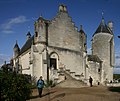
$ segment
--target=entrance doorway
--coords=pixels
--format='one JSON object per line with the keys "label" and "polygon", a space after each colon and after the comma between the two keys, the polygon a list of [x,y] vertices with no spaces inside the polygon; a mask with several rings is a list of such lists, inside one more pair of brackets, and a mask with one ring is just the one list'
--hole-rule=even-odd
{"label": "entrance doorway", "polygon": [[58,61],[54,58],[50,58],[50,67],[54,67],[52,68],[57,69],[57,62],[55,61]]}

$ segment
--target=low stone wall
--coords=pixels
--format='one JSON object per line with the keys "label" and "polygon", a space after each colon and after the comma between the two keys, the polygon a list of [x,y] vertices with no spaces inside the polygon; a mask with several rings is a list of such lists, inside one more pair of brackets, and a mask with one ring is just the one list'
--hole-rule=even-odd
{"label": "low stone wall", "polygon": [[107,86],[108,86],[111,87],[109,86],[116,87],[120,87],[120,83],[108,83]]}

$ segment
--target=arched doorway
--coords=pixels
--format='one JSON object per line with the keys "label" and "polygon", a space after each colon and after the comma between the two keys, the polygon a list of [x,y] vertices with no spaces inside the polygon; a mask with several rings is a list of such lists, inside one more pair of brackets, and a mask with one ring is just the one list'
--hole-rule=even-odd
{"label": "arched doorway", "polygon": [[52,52],[50,55],[50,68],[58,69],[58,63],[59,57],[57,53],[56,52]]}

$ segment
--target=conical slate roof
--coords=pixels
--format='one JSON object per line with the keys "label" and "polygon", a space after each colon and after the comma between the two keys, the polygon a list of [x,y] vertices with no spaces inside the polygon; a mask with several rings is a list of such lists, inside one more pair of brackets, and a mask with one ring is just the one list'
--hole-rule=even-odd
{"label": "conical slate roof", "polygon": [[17,40],[16,43],[14,47],[14,50],[16,47],[19,51],[20,49],[18,45]]}
{"label": "conical slate roof", "polygon": [[26,36],[31,36],[30,32],[28,32]]}
{"label": "conical slate roof", "polygon": [[96,34],[103,32],[103,33],[107,33],[112,34],[112,32],[108,26],[106,24],[104,20],[104,18],[102,18],[102,20],[100,24],[97,29],[93,35],[94,36]]}

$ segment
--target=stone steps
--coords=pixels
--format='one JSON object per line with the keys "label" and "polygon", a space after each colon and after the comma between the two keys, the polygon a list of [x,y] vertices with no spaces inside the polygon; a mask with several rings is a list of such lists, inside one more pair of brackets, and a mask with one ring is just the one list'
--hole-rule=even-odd
{"label": "stone steps", "polygon": [[86,87],[88,85],[83,82],[79,80],[77,80],[74,78],[69,74],[65,72],[66,79],[55,86],[57,87],[70,88],[77,88]]}

